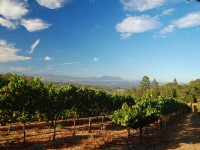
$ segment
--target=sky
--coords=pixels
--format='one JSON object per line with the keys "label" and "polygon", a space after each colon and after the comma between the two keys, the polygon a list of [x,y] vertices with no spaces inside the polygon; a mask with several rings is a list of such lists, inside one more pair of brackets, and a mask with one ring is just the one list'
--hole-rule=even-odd
{"label": "sky", "polygon": [[141,80],[145,74],[153,81],[154,77],[157,81],[172,82],[175,77],[178,82],[188,82],[200,78],[200,44],[199,40],[200,32],[200,4],[194,0],[190,2],[186,0],[86,0],[0,0],[0,73],[13,72],[28,74],[49,74],[80,77],[100,77],[105,75],[110,76],[116,76],[133,80]]}

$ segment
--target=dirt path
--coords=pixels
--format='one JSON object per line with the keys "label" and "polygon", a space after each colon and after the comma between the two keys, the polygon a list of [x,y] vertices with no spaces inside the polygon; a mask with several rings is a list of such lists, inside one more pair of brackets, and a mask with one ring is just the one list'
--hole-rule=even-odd
{"label": "dirt path", "polygon": [[169,149],[188,150],[200,150],[200,115],[196,113],[189,113],[187,114],[186,114],[179,119],[169,127],[168,128],[163,135],[159,147],[162,149]]}

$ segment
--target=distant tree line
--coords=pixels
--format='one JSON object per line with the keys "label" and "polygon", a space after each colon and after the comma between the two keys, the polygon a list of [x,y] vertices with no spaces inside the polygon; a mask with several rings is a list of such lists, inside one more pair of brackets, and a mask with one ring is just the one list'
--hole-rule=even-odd
{"label": "distant tree line", "polygon": [[155,78],[151,83],[150,80],[148,76],[144,76],[140,82],[140,84],[138,88],[134,88],[130,90],[127,90],[127,93],[136,98],[139,97],[141,97],[149,93],[151,94],[153,98],[164,97],[169,97],[179,99],[183,101],[188,103],[191,102],[197,102],[199,99],[200,101],[200,79],[199,79],[192,81],[188,84],[184,84],[182,85],[177,82],[176,78],[170,83],[168,83],[164,85],[159,86],[159,85]]}

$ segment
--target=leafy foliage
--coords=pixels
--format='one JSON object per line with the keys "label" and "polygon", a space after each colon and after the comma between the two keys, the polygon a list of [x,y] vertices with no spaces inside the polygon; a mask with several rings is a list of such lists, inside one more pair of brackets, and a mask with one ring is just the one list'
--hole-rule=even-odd
{"label": "leafy foliage", "polygon": [[149,99],[145,99],[143,100],[138,100],[138,102],[134,105],[130,107],[129,108],[127,104],[123,104],[122,108],[114,113],[112,117],[112,121],[123,126],[132,127],[130,128],[137,129],[142,128],[154,122],[159,118],[160,112],[160,108],[161,106],[159,105],[157,100]]}
{"label": "leafy foliage", "polygon": [[123,95],[109,94],[102,90],[97,90],[89,89],[83,86],[81,87],[77,87],[73,85],[69,85],[64,87],[55,87],[51,84],[46,85],[42,82],[40,78],[28,78],[24,76],[12,75],[9,79],[8,84],[3,86],[0,90],[0,123],[3,123],[19,121],[26,123],[27,121],[44,120],[53,120],[62,119],[68,117],[82,117],[97,116],[101,114],[112,114],[116,110],[120,108],[125,101],[130,105],[134,104],[134,99],[130,96]]}
{"label": "leafy foliage", "polygon": [[[175,78],[172,83],[168,83],[164,85],[159,86],[158,83],[155,78],[151,83],[151,87],[149,88],[140,88],[146,86],[142,86],[143,84],[139,85],[141,86],[137,88],[133,88],[132,90],[127,90],[127,93],[132,96],[138,98],[143,97],[141,96],[148,94],[146,93],[151,92],[153,98],[157,99],[160,97],[169,97],[173,98],[180,99],[185,102],[189,103],[190,102],[196,102],[200,101],[200,79],[199,79],[192,81],[188,84],[179,84]],[[144,83],[144,78],[145,80],[149,77],[144,76],[141,82],[139,83]]]}
{"label": "leafy foliage", "polygon": [[148,97],[148,98],[140,100],[140,98],[136,103],[136,104],[130,107],[126,104],[123,104],[122,108],[118,110],[114,113],[112,117],[112,121],[123,126],[126,126],[135,129],[140,129],[140,131],[143,127],[148,126],[152,123],[153,123],[159,119],[160,115],[168,115],[174,112],[179,111],[184,109],[188,109],[188,108],[187,104],[183,103],[171,98],[169,99],[159,98],[161,99],[156,100],[152,99]]}

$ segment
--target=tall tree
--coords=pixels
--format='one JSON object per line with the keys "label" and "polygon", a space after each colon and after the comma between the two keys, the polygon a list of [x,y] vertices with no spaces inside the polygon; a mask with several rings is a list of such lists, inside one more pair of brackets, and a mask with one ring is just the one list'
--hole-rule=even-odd
{"label": "tall tree", "polygon": [[158,83],[155,78],[154,79],[151,84],[151,88],[153,89],[157,89],[158,87]]}
{"label": "tall tree", "polygon": [[144,76],[142,79],[142,81],[140,81],[140,88],[144,89],[145,90],[149,89],[150,88],[150,84],[151,84],[148,76]]}
{"label": "tall tree", "polygon": [[175,79],[177,78],[174,78],[173,83],[176,87],[178,84],[177,80]]}
{"label": "tall tree", "polygon": [[151,84],[152,94],[153,99],[154,98],[158,98],[158,97],[160,94],[158,82],[157,83],[156,79],[154,79]]}

